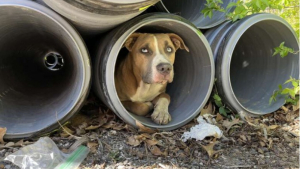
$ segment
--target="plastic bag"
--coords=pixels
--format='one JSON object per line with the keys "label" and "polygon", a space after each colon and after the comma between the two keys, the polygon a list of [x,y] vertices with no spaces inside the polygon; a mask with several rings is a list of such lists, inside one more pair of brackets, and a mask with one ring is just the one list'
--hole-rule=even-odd
{"label": "plastic bag", "polygon": [[70,154],[66,154],[60,151],[54,142],[48,137],[42,137],[35,143],[31,145],[26,146],[22,148],[16,152],[9,155],[4,159],[10,161],[22,169],[73,169],[77,168],[87,155],[89,153],[89,149],[84,146],[80,146]]}
{"label": "plastic bag", "polygon": [[195,138],[197,140],[202,140],[206,137],[211,136],[213,136],[217,138],[221,138],[223,134],[223,133],[219,128],[219,127],[208,123],[204,120],[202,116],[199,116],[197,119],[197,120],[199,124],[196,125],[189,130],[191,131],[184,132],[181,138],[183,142],[185,142],[189,139],[191,138]]}

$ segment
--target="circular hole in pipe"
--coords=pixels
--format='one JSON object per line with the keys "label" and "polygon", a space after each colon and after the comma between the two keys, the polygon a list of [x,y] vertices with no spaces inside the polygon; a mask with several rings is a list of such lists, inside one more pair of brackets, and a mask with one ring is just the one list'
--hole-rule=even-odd
{"label": "circular hole in pipe", "polygon": [[60,54],[51,52],[46,55],[44,59],[45,61],[44,60],[45,65],[47,68],[48,69],[52,71],[56,71],[61,69],[64,65],[64,60],[62,56]]}

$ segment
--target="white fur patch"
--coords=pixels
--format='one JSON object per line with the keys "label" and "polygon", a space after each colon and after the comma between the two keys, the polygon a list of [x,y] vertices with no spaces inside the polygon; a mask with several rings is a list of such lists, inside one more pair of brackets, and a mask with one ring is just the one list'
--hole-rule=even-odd
{"label": "white fur patch", "polygon": [[144,102],[151,101],[157,96],[161,93],[162,92],[160,92],[163,87],[163,85],[161,84],[149,84],[143,83],[141,80],[139,87],[137,89],[136,93],[129,99],[134,102]]}
{"label": "white fur patch", "polygon": [[[152,69],[153,75],[154,77],[157,72],[158,74],[156,67],[156,66],[161,63],[170,63],[170,62],[164,55],[160,53],[157,39],[155,36],[153,36],[154,38],[155,54],[156,54],[152,62]],[[173,68],[172,71],[173,73]]]}
{"label": "white fur patch", "polygon": [[157,102],[155,106],[155,110],[157,110],[161,112],[168,112],[169,100],[165,98],[160,98]]}

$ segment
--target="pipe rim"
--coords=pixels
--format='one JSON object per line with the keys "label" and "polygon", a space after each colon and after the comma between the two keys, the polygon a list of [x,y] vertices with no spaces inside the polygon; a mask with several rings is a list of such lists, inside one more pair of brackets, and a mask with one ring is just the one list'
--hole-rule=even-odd
{"label": "pipe rim", "polygon": [[[207,102],[210,96],[213,86],[214,79],[215,73],[215,68],[214,64],[213,55],[208,42],[203,34],[197,29],[195,27],[183,22],[168,18],[157,18],[153,21],[152,18],[144,18],[142,21],[136,24],[126,31],[116,42],[113,46],[110,51],[111,51],[109,55],[113,58],[113,56],[117,56],[123,44],[130,35],[140,28],[146,25],[159,21],[170,21],[179,23],[184,25],[188,27],[194,31],[199,37],[203,42],[206,48],[208,53],[211,66],[210,84],[204,100],[194,113],[193,113],[187,118],[177,123],[166,127],[163,125],[159,126],[146,124],[140,121],[145,126],[161,130],[171,130],[180,127],[189,122],[196,116],[198,115],[201,110]],[[112,106],[119,117],[130,124],[136,126],[136,120],[133,115],[126,110],[122,105],[117,95],[114,78],[110,80],[110,77],[114,77],[115,70],[108,67],[108,65],[116,65],[117,57],[112,60],[108,59],[107,63],[105,67],[106,68],[105,79],[108,84],[106,85],[107,93],[106,93],[110,99],[110,102],[114,105]],[[127,117],[122,116],[117,112],[126,112]],[[174,14],[167,14],[172,16]]]}
{"label": "pipe rim", "polygon": [[87,96],[90,88],[91,74],[91,69],[89,55],[84,43],[81,37],[74,27],[72,26],[61,17],[57,14],[49,9],[37,3],[29,1],[19,0],[11,0],[8,2],[4,1],[0,1],[0,7],[6,6],[19,7],[35,11],[47,17],[54,22],[60,26],[68,35],[72,39],[74,44],[77,48],[80,55],[79,59],[83,62],[82,66],[83,68],[81,71],[84,73],[82,74],[83,78],[82,84],[78,96],[75,100],[74,105],[70,106],[69,112],[59,119],[57,119],[50,125],[38,130],[26,133],[15,133],[11,134],[6,132],[5,138],[8,139],[31,137],[38,135],[45,132],[50,131],[54,129],[58,126],[57,122],[64,123],[73,115],[79,110],[83,102]]}
{"label": "pipe rim", "polygon": [[[254,111],[252,111],[244,107],[238,100],[234,93],[233,88],[231,82],[230,72],[230,68],[232,57],[233,52],[238,42],[238,41],[247,30],[249,28],[259,22],[269,20],[276,21],[281,23],[289,29],[292,34],[296,37],[297,37],[294,30],[292,28],[285,20],[280,17],[276,15],[265,13],[261,13],[259,14],[253,15],[244,20],[240,20],[241,24],[237,23],[235,23],[240,25],[235,29],[235,30],[233,34],[231,35],[224,48],[223,56],[225,56],[226,57],[222,60],[227,59],[227,62],[222,62],[221,67],[221,79],[223,85],[222,86],[224,93],[228,101],[235,109],[239,114],[245,114],[250,113],[256,115],[262,115],[270,113],[275,111],[279,108],[277,108],[270,112],[261,113]],[[285,104],[283,101],[281,106]],[[295,38],[298,43],[299,43],[297,38]]]}

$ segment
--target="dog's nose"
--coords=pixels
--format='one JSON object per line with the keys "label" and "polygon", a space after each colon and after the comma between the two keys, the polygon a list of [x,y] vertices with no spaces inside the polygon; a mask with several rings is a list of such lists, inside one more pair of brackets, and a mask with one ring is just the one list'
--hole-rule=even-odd
{"label": "dog's nose", "polygon": [[157,71],[163,75],[165,75],[169,74],[172,69],[172,65],[171,65],[168,63],[162,63],[158,64],[156,68],[157,68]]}

